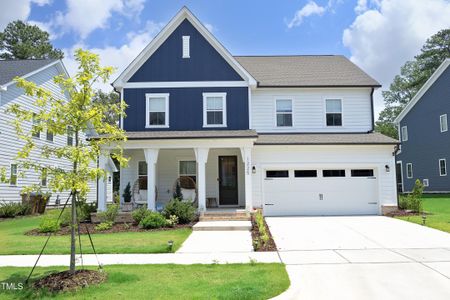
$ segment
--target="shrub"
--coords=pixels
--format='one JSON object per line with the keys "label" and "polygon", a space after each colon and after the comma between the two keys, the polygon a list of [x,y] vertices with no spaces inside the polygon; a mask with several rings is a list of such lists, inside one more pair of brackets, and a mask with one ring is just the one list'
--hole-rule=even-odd
{"label": "shrub", "polygon": [[136,224],[138,224],[147,216],[152,212],[148,210],[146,206],[144,206],[132,212],[132,217]]}
{"label": "shrub", "polygon": [[264,218],[261,211],[257,211],[254,218],[258,231],[259,234],[257,239],[254,243],[255,250],[256,250],[260,247],[262,247],[266,244],[268,243],[270,238],[265,226],[264,219]]}
{"label": "shrub", "polygon": [[39,226],[39,231],[42,233],[51,233],[56,232],[60,230],[60,223],[56,218],[48,216],[44,216],[46,217],[43,217]]}
{"label": "shrub", "polygon": [[194,206],[190,203],[188,202],[184,202],[180,201],[176,197],[168,202],[163,211],[163,215],[167,218],[169,218],[173,215],[177,217],[180,224],[184,224],[192,222],[195,219],[196,215],[196,210]]}
{"label": "shrub", "polygon": [[403,195],[399,197],[399,209],[404,209],[402,210],[408,209],[408,197]]}
{"label": "shrub", "polygon": [[128,184],[126,186],[122,195],[124,199],[124,202],[129,203],[127,202],[131,202],[131,198],[132,198],[130,182],[128,182]]}
{"label": "shrub", "polygon": [[173,227],[177,225],[179,221],[177,216],[176,215],[172,215],[167,219],[166,220],[167,226],[169,227]]}
{"label": "shrub", "polygon": [[0,203],[0,217],[3,218],[13,218],[20,215],[27,215],[31,213],[31,207],[29,204],[25,204],[14,202],[4,202]]}
{"label": "shrub", "polygon": [[117,204],[112,204],[108,206],[106,211],[98,213],[98,216],[102,223],[105,222],[110,222],[114,223],[117,216],[119,212],[119,205]]}
{"label": "shrub", "polygon": [[[82,222],[91,220],[90,219],[90,215],[91,213],[96,211],[96,207],[94,203],[90,204],[85,201],[85,200],[78,201],[76,214],[77,216],[77,222]],[[71,223],[71,207],[66,207],[61,217],[61,223],[60,221],[61,226],[69,226]]]}
{"label": "shrub", "polygon": [[408,209],[418,213],[421,213],[423,210],[422,199],[423,189],[424,189],[423,185],[421,181],[417,179],[413,188],[412,192],[406,196],[401,196],[399,200],[399,208],[404,209]]}
{"label": "shrub", "polygon": [[99,224],[95,226],[95,229],[99,231],[103,231],[111,229],[114,223],[109,221],[104,222],[100,223]]}
{"label": "shrub", "polygon": [[155,212],[150,212],[142,221],[141,219],[140,226],[141,226],[146,229],[154,229],[163,227],[167,225],[167,222],[163,215],[159,213]]}

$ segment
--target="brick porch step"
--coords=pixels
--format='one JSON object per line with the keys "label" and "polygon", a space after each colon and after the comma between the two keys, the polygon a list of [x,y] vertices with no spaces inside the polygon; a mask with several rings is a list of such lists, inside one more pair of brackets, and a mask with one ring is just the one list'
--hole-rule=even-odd
{"label": "brick porch step", "polygon": [[207,211],[203,213],[200,216],[199,220],[202,221],[250,221],[250,215],[248,212],[242,211],[227,212],[225,211]]}
{"label": "brick porch step", "polygon": [[250,231],[252,227],[251,222],[249,221],[200,221],[193,226],[193,230],[196,231]]}

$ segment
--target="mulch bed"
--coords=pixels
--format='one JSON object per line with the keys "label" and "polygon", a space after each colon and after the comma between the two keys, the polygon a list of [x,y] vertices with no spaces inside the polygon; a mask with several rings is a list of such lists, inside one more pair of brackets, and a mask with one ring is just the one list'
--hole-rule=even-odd
{"label": "mulch bed", "polygon": [[[277,251],[277,248],[268,226],[264,218],[264,225],[269,236],[269,239],[267,243],[261,245],[254,251],[258,252]],[[254,215],[253,214],[251,218],[252,228],[251,233],[252,237],[252,241],[258,241],[259,239],[259,230],[257,225],[256,224]]]}
{"label": "mulch bed", "polygon": [[44,289],[50,292],[54,293],[58,292],[75,291],[82,288],[88,287],[93,285],[97,285],[103,282],[107,279],[106,273],[98,271],[92,270],[77,270],[73,272],[67,271],[55,273],[49,275],[39,279],[32,284],[35,289]]}
{"label": "mulch bed", "polygon": [[[127,224],[120,223],[114,224],[112,228],[107,230],[100,231],[95,229],[96,224],[90,223],[81,223],[80,230],[80,234],[87,234],[86,225],[90,234],[103,234],[125,232],[143,232],[160,231],[173,230],[183,228],[188,228],[192,227],[194,223],[186,224],[179,224],[175,226],[170,228],[148,229],[144,229],[134,224]],[[34,229],[29,231],[25,233],[25,235],[34,236],[47,236],[52,234],[57,235],[69,235],[71,232],[70,226],[61,227],[61,228],[58,232],[54,233],[41,233],[38,229]]]}
{"label": "mulch bed", "polygon": [[430,214],[426,212],[420,213],[415,212],[408,210],[397,210],[386,214],[386,216],[391,217],[398,217],[415,216],[421,216],[425,214],[425,215],[429,215]]}

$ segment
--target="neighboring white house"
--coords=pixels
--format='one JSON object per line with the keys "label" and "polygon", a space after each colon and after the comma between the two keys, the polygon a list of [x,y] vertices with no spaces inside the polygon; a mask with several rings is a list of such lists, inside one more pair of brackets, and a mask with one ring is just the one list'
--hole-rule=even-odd
{"label": "neighboring white house", "polygon": [[[63,94],[60,87],[54,83],[53,77],[61,74],[69,76],[61,60],[44,59],[46,60],[0,60],[0,168],[6,168],[7,176],[14,178],[10,184],[0,183],[0,201],[21,201],[20,193],[23,187],[39,183],[44,191],[48,191],[45,180],[40,180],[40,175],[30,170],[22,170],[16,166],[16,157],[19,151],[24,146],[24,141],[18,138],[12,123],[14,116],[6,113],[6,109],[13,104],[19,104],[22,108],[26,108],[32,111],[39,109],[33,105],[34,100],[24,94],[23,89],[17,87],[13,79],[17,76],[23,77],[49,90],[58,97],[68,100],[66,95]],[[40,160],[42,164],[52,166],[70,169],[72,165],[65,160],[56,158],[46,159],[42,158],[39,154],[40,148],[45,145],[63,146],[73,142],[73,137],[69,135],[54,135],[45,131],[34,137],[36,144],[36,149],[33,150],[30,157],[36,160]],[[50,204],[54,204],[58,197],[62,204],[68,196],[68,192],[62,193],[52,193],[50,200]],[[88,196],[87,202],[96,202],[96,183],[92,182]],[[108,189],[108,201],[112,200],[112,180],[110,175]],[[30,121],[29,124],[24,124],[24,130],[31,129],[32,125]],[[24,177],[18,176],[24,171]]]}
{"label": "neighboring white house", "polygon": [[[139,193],[150,209],[161,207],[172,197],[174,182],[181,176],[192,178],[196,184],[199,210],[204,213],[217,204],[219,208],[241,208],[251,212],[254,208],[262,208],[265,215],[334,215],[381,214],[385,207],[394,208],[397,203],[394,154],[398,141],[374,132],[373,91],[381,85],[345,57],[340,55],[284,56],[233,56],[223,46],[185,6],[144,49],[112,84],[128,105],[121,125],[129,139],[124,145],[126,155],[131,157],[128,167],[120,170],[120,188],[121,194],[126,185],[139,186]],[[104,209],[104,199],[99,198],[99,208]]]}

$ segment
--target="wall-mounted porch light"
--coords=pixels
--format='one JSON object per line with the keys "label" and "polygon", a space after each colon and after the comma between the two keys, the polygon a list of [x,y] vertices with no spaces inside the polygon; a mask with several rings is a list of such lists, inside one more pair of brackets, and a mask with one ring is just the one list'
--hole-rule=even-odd
{"label": "wall-mounted porch light", "polygon": [[390,171],[390,166],[389,165],[385,165],[385,170],[388,174]]}
{"label": "wall-mounted porch light", "polygon": [[252,166],[252,173],[255,174],[256,174],[256,167],[254,166]]}

